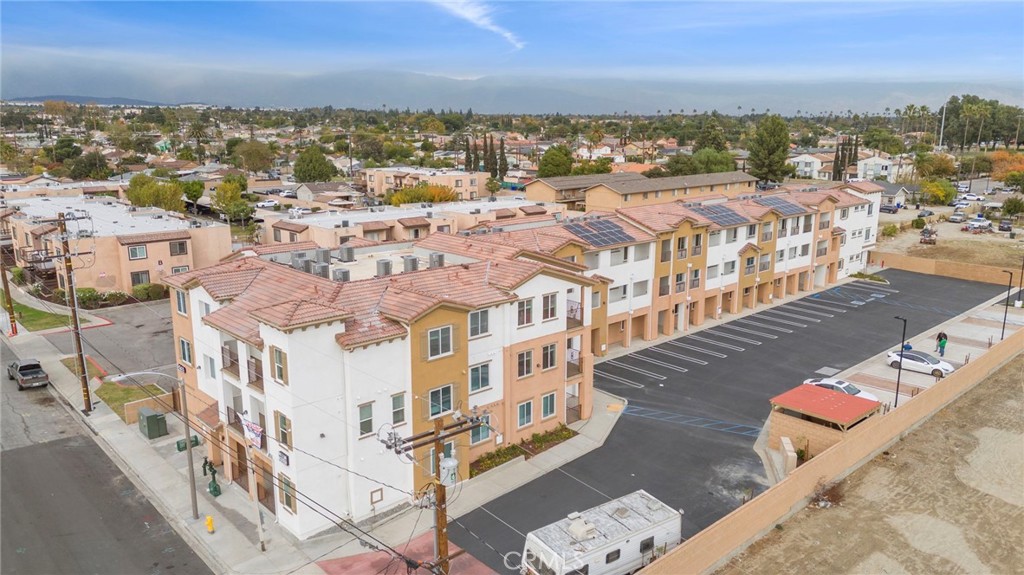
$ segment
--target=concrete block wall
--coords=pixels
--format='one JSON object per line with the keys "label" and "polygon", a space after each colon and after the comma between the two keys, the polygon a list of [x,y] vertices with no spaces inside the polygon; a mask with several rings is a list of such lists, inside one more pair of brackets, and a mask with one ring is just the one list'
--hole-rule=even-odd
{"label": "concrete block wall", "polygon": [[780,411],[773,411],[769,418],[769,437],[768,446],[772,449],[781,450],[781,437],[788,437],[791,441],[795,450],[804,450],[806,459],[822,452],[843,440],[844,432],[824,426],[814,422],[804,420],[785,414]]}

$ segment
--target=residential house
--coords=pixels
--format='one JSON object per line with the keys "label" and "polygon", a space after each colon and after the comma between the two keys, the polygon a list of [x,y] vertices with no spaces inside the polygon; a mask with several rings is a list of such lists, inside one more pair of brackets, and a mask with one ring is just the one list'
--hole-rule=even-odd
{"label": "residential house", "polygon": [[487,195],[485,184],[490,175],[485,172],[470,172],[454,169],[429,169],[414,167],[396,166],[396,167],[364,169],[360,174],[360,184],[364,186],[370,196],[382,198],[389,192],[416,186],[422,183],[447,187],[453,190],[459,199],[471,200]]}

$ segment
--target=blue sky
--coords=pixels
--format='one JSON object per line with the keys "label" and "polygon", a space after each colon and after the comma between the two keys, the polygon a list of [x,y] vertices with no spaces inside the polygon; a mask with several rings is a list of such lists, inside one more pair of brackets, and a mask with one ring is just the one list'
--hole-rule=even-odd
{"label": "blue sky", "polygon": [[889,79],[1014,81],[1024,75],[1024,3],[1018,2],[706,2],[482,2],[467,0],[455,2],[3,2],[2,41],[4,65],[25,61],[93,60],[109,64],[111,72],[140,65],[313,74],[352,69],[384,68],[466,78],[496,74],[536,74],[561,76],[671,78],[682,75],[716,80],[787,79]]}
{"label": "blue sky", "polygon": [[533,1],[456,0],[387,1],[47,2],[3,0],[0,4],[0,96],[7,98],[55,95],[134,98],[167,103],[198,101],[225,105],[378,107],[383,102],[402,107],[472,106],[481,111],[598,112],[679,108],[865,109],[880,110],[916,102],[936,106],[952,94],[972,93],[1017,104],[1024,102],[1024,1],[860,1],[803,0],[614,2],[599,0]]}

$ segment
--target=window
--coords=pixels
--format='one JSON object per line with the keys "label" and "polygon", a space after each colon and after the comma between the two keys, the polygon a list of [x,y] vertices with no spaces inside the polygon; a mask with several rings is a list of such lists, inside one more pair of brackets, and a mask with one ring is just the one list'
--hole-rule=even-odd
{"label": "window", "polygon": [[542,319],[545,320],[555,319],[557,316],[557,294],[553,293],[544,295],[542,299]]}
{"label": "window", "polygon": [[470,337],[477,337],[489,333],[489,314],[488,310],[480,310],[469,313]]}
{"label": "window", "polygon": [[620,558],[620,550],[614,550],[616,551],[609,552],[606,556],[606,564],[616,561]]}
{"label": "window", "polygon": [[592,291],[592,297],[591,304],[592,308],[599,308],[601,305],[601,292]]}
{"label": "window", "polygon": [[141,285],[150,283],[150,275],[148,271],[141,271],[137,272],[131,272],[131,282],[132,286]]}
{"label": "window", "polygon": [[170,253],[171,256],[178,256],[187,255],[188,251],[187,242],[185,241],[174,241],[169,243]]}
{"label": "window", "polygon": [[517,302],[517,325],[521,327],[533,324],[532,307],[533,299],[523,300]]}
{"label": "window", "polygon": [[717,278],[719,274],[719,265],[712,265],[707,268],[707,279],[709,280]]}
{"label": "window", "polygon": [[736,267],[736,262],[734,259],[733,261],[725,262],[723,269],[723,275],[727,276],[735,273]]}
{"label": "window", "polygon": [[788,259],[792,259],[797,257],[797,247],[790,247],[789,250]]}
{"label": "window", "polygon": [[372,403],[359,406],[359,430],[361,436],[366,436],[373,433],[373,416]]}
{"label": "window", "polygon": [[783,262],[785,258],[785,250],[778,250],[776,256],[776,261],[779,262]]}
{"label": "window", "polygon": [[517,356],[517,373],[519,378],[523,378],[532,375],[533,364],[532,357],[532,350],[528,350],[519,353]]}
{"label": "window", "polygon": [[294,243],[298,240],[297,234],[293,232],[289,232],[289,241],[290,243]]}
{"label": "window", "polygon": [[709,239],[708,243],[709,247],[715,247],[721,244],[721,231],[713,231],[709,233]]}
{"label": "window", "polygon": [[639,244],[634,247],[635,254],[634,261],[641,261],[649,259],[650,255],[650,244]]}
{"label": "window", "polygon": [[279,500],[283,507],[289,510],[293,513],[297,513],[297,500],[295,494],[295,485],[288,477],[283,474],[279,474],[278,478],[279,488]]}
{"label": "window", "polygon": [[207,377],[213,379],[216,375],[216,364],[214,358],[204,354],[203,358],[204,360],[204,367],[207,372]]}
{"label": "window", "polygon": [[616,286],[609,289],[609,303],[612,303],[624,300],[626,297],[626,285],[619,285],[621,286]]}
{"label": "window", "polygon": [[187,315],[187,295],[184,291],[180,290],[175,290],[176,294],[176,308],[178,313],[183,315]]}
{"label": "window", "polygon": [[210,314],[211,310],[210,304],[207,302],[200,302],[200,317],[204,317]]}
{"label": "window", "polygon": [[648,280],[641,280],[633,283],[633,296],[642,296],[648,293]]}
{"label": "window", "polygon": [[809,255],[809,244],[805,244],[800,247],[800,254],[801,256],[805,256]]}
{"label": "window", "polygon": [[281,230],[277,228],[273,229],[273,240],[276,242],[280,242],[282,241]]}
{"label": "window", "polygon": [[277,440],[282,447],[292,448],[292,424],[290,419],[278,411],[275,411],[276,437]]}
{"label": "window", "polygon": [[182,273],[189,271],[189,266],[185,265],[187,266],[175,266],[171,268],[171,274],[175,274]]}
{"label": "window", "polygon": [[490,415],[483,415],[481,418],[481,425],[471,430],[470,441],[473,446],[489,439],[490,433]]}
{"label": "window", "polygon": [[726,243],[735,243],[738,239],[738,228],[733,228],[726,231]]}
{"label": "window", "polygon": [[489,376],[490,363],[484,363],[470,368],[470,384],[469,389],[471,393],[485,389],[490,387]]}
{"label": "window", "polygon": [[670,261],[672,256],[672,242],[670,238],[668,239],[663,239],[661,242],[661,248],[660,261],[665,262]]}
{"label": "window", "polygon": [[129,260],[139,260],[147,258],[147,247],[144,245],[136,245],[134,246],[129,246],[128,249],[129,256]]}
{"label": "window", "polygon": [[610,265],[614,266],[616,265],[620,265],[628,261],[628,246],[619,248],[615,248],[610,251]]}
{"label": "window", "polygon": [[553,392],[542,397],[542,419],[550,417],[555,415],[556,397],[555,393]]}
{"label": "window", "polygon": [[654,537],[652,536],[642,540],[640,544],[640,550],[641,554],[649,552],[654,549]]}
{"label": "window", "polygon": [[284,384],[288,384],[287,363],[287,354],[280,349],[272,346],[271,349],[272,376],[274,380]]}
{"label": "window", "polygon": [[180,360],[190,365],[192,364],[192,348],[191,344],[187,339],[183,338],[179,338]]}
{"label": "window", "polygon": [[553,343],[544,346],[542,349],[542,369],[545,370],[553,368],[556,366],[557,352],[557,345]]}
{"label": "window", "polygon": [[463,186],[463,182],[461,179],[457,179],[456,181],[455,179],[455,186],[456,188],[460,188]]}
{"label": "window", "polygon": [[441,415],[452,410],[452,385],[448,385],[429,391],[429,399],[430,405],[429,410],[431,418]]}
{"label": "window", "polygon": [[[431,448],[429,451],[429,472],[432,477],[436,474],[434,465],[435,453],[435,449]],[[454,442],[445,442],[442,458],[451,457],[454,450]]]}
{"label": "window", "polygon": [[392,411],[392,425],[398,425],[405,422],[405,398],[404,394],[396,394],[391,397]]}
{"label": "window", "polygon": [[840,218],[844,220],[848,218],[849,214],[849,209],[847,208],[843,208],[840,213]]}
{"label": "window", "polygon": [[447,355],[452,354],[452,331],[451,326],[444,326],[444,327],[433,329],[428,332],[428,359],[433,359]]}
{"label": "window", "polygon": [[747,238],[755,238],[757,235],[757,224],[753,224],[748,226],[747,231]]}
{"label": "window", "polygon": [[519,404],[517,409],[518,415],[518,427],[522,428],[532,423],[532,401],[527,401]]}

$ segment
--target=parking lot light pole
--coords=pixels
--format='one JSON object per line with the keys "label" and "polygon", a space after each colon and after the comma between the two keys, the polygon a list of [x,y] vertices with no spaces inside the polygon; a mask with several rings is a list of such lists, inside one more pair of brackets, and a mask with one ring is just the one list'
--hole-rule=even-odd
{"label": "parking lot light pole", "polygon": [[903,322],[902,335],[899,344],[898,351],[900,359],[898,367],[898,372],[896,386],[896,393],[893,408],[898,407],[898,401],[902,370],[903,356],[905,351],[903,346],[906,341],[907,318],[899,316],[894,316],[894,318]]}
{"label": "parking lot light pole", "polygon": [[1003,273],[1007,273],[1009,277],[1007,286],[1006,299],[1004,303],[1004,315],[1000,341],[1004,340],[1008,310],[1010,303],[1010,294],[1012,287],[1013,271],[1003,270]]}
{"label": "parking lot light pole", "polygon": [[191,428],[187,403],[187,391],[184,382],[181,378],[158,372],[150,371],[141,371],[112,376],[108,380],[116,382],[123,381],[127,379],[134,379],[134,376],[147,375],[164,377],[175,381],[177,390],[181,391],[182,410],[185,432],[185,443],[187,454],[189,486],[193,519],[199,520],[197,501],[193,455],[191,439]]}

